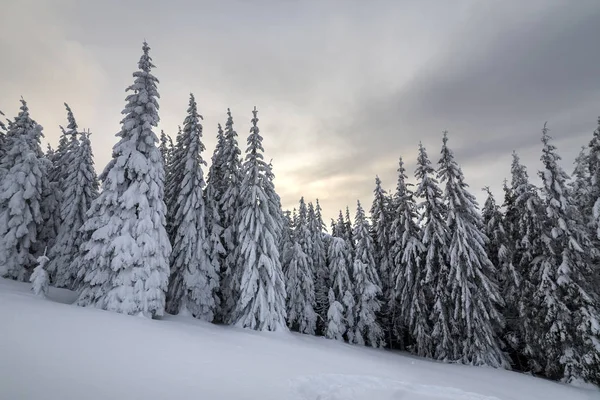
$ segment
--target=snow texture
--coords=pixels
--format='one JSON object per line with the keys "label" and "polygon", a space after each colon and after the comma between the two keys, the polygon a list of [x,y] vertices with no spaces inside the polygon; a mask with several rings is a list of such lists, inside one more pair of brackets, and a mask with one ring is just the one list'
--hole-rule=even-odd
{"label": "snow texture", "polygon": [[577,388],[509,371],[439,363],[388,351],[363,348],[301,334],[256,332],[212,324],[179,316],[166,316],[161,320],[133,318],[92,309],[67,306],[76,296],[68,290],[50,288],[47,300],[41,300],[31,293],[27,284],[0,279],[0,320],[11,322],[3,325],[0,346],[0,397],[6,399],[34,400],[43,398],[100,400],[109,399],[187,399],[200,398],[208,400],[366,400],[590,400],[599,398],[598,390]]}

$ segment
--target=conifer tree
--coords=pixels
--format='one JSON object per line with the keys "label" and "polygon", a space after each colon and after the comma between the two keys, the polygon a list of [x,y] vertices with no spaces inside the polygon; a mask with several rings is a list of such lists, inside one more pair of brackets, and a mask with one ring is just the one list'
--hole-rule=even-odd
{"label": "conifer tree", "polygon": [[439,165],[438,176],[445,185],[445,199],[448,209],[447,223],[450,235],[449,250],[449,270],[448,290],[453,307],[451,315],[451,325],[456,329],[453,333],[457,336],[457,351],[453,356],[455,360],[466,364],[485,365],[496,367],[509,367],[496,333],[502,328],[504,321],[497,307],[504,305],[495,279],[496,270],[485,252],[486,237],[482,232],[483,225],[474,196],[467,190],[462,171],[454,159],[454,155],[447,145],[447,133],[444,132],[443,143]]}
{"label": "conifer tree", "polygon": [[364,345],[369,345],[373,347],[381,347],[385,344],[382,330],[376,318],[381,306],[378,298],[381,294],[380,282],[377,272],[374,257],[374,245],[370,233],[370,229],[362,205],[358,201],[353,236],[355,240],[355,253],[353,265],[353,274],[356,303],[355,323],[353,343]]}
{"label": "conifer tree", "polygon": [[45,269],[48,259],[45,254],[37,258],[38,265],[35,268],[30,278],[30,282],[32,283],[32,292],[37,296],[44,298],[46,297],[48,292],[49,286],[49,278],[48,274]]}
{"label": "conifer tree", "polygon": [[598,125],[588,146],[589,152],[588,166],[589,170],[591,187],[590,188],[590,202],[592,205],[592,221],[591,226],[597,239],[600,239],[600,117],[598,117]]}
{"label": "conifer tree", "polygon": [[353,235],[354,229],[352,225],[349,209],[348,205],[346,208],[345,215],[345,227],[344,231],[346,236],[346,239],[349,245],[349,249],[352,257],[353,259],[355,256],[355,240],[356,240]]}
{"label": "conifer tree", "polygon": [[233,119],[229,108],[227,112],[228,117],[225,129],[223,147],[223,169],[224,191],[220,203],[220,214],[222,219],[223,235],[222,242],[225,248],[226,254],[222,268],[221,293],[223,302],[222,307],[222,320],[232,322],[233,313],[239,294],[240,277],[243,271],[237,271],[237,261],[239,257],[238,239],[238,228],[240,224],[241,210],[240,187],[243,177],[240,157],[241,153],[237,141],[237,133],[233,127]]}
{"label": "conifer tree", "polygon": [[327,257],[330,287],[328,293],[329,302],[326,337],[338,340],[346,334],[351,343],[354,337],[354,323],[355,303],[353,293],[353,287],[350,279],[349,272],[350,267],[348,246],[345,240],[340,237],[332,237],[328,248]]}
{"label": "conifer tree", "polygon": [[543,150],[541,159],[545,169],[538,173],[542,179],[546,210],[546,214],[543,226],[543,255],[535,262],[534,281],[537,285],[534,297],[534,306],[537,310],[538,322],[536,336],[538,343],[536,347],[543,350],[544,370],[548,376],[569,383],[581,380],[598,384],[600,373],[600,315],[587,279],[592,275],[590,252],[591,243],[584,228],[577,217],[577,211],[566,187],[568,176],[558,163],[560,159],[555,146],[551,144],[546,124],[542,131]]}
{"label": "conifer tree", "polygon": [[[297,221],[295,225],[295,229],[296,239],[302,248],[305,254],[309,255],[313,255],[313,239],[311,233],[309,229],[309,216],[308,207],[303,197],[302,196],[299,202],[298,215]],[[309,264],[311,271],[315,271],[314,270],[313,260],[311,256],[309,259]]]}
{"label": "conifer tree", "polygon": [[[219,132],[217,148],[214,153],[204,194],[206,213],[206,222],[209,245],[209,257],[220,279],[226,251],[223,242],[223,230],[220,203],[222,195],[223,182],[222,163],[222,150],[223,132],[219,123]],[[221,284],[217,289],[217,296],[220,306],[222,297],[221,290]],[[219,308],[215,317],[221,319],[222,315],[221,309]]]}
{"label": "conifer tree", "polygon": [[375,260],[377,267],[378,275],[381,281],[382,296],[383,300],[382,304],[382,308],[379,319],[384,332],[390,346],[392,345],[392,336],[394,332],[394,320],[393,322],[394,311],[389,308],[395,302],[390,302],[394,285],[392,282],[392,277],[394,266],[392,252],[392,214],[390,211],[391,205],[387,193],[381,186],[381,181],[377,175],[375,179],[374,199],[370,211],[372,226],[372,232],[375,249]]}
{"label": "conifer tree", "polygon": [[302,249],[299,243],[294,238],[292,234],[291,242],[291,246],[288,263],[286,266],[285,273],[287,292],[287,319],[289,328],[299,332],[314,335],[316,330],[317,315],[314,309],[315,305],[315,291],[312,271],[310,270],[309,257]]}
{"label": "conifer tree", "polygon": [[425,248],[421,240],[421,234],[417,222],[416,203],[412,191],[408,188],[403,160],[399,158],[398,180],[394,204],[396,208],[394,213],[396,217],[392,223],[393,245],[391,251],[394,263],[394,271],[392,275],[395,280],[392,296],[397,302],[402,323],[407,327],[413,343],[411,347],[412,351],[421,356],[432,357],[431,329],[429,323],[431,289],[425,285],[427,271],[424,267]]}
{"label": "conifer tree", "polygon": [[219,206],[221,199],[223,196],[225,188],[225,179],[224,177],[225,173],[224,168],[225,160],[223,159],[225,139],[221,124],[218,124],[217,144],[213,153],[211,160],[211,164],[208,175],[206,191],[212,191],[212,197],[218,206],[217,211],[221,220],[221,210]]}
{"label": "conifer tree", "polygon": [[184,177],[186,149],[184,148],[182,127],[179,125],[175,144],[172,148],[168,163],[165,168],[165,182],[164,197],[167,210],[166,213],[166,230],[170,243],[174,242],[176,227],[174,221],[179,205],[178,200],[182,182]]}
{"label": "conifer tree", "polygon": [[335,222],[335,225],[333,229],[332,227],[332,232],[334,232],[333,236],[339,237],[345,240],[346,240],[348,246],[350,246],[350,244],[347,239],[350,235],[346,232],[347,226],[344,220],[344,217],[341,210],[339,212],[338,218]]}
{"label": "conifer tree", "polygon": [[510,240],[510,236],[509,232],[505,227],[505,220],[489,188],[489,187],[484,188],[488,195],[482,210],[482,217],[484,225],[484,232],[488,239],[486,247],[488,256],[492,264],[496,266],[499,286],[505,304],[502,313],[506,321],[506,325],[501,333],[505,343],[513,349],[517,349],[520,341],[518,336],[519,312],[519,307],[517,301],[521,295],[520,288],[522,278],[513,263],[514,247]]}
{"label": "conifer tree", "polygon": [[281,215],[274,215],[272,205],[276,200],[268,197],[269,189],[267,185],[271,179],[270,169],[263,158],[262,138],[259,133],[256,107],[253,112],[252,127],[250,131],[243,170],[243,181],[240,189],[239,238],[240,249],[237,270],[242,271],[240,283],[239,297],[235,310],[235,325],[256,330],[267,330],[272,331],[286,329],[286,290],[277,246],[282,229],[277,220]]}
{"label": "conifer tree", "polygon": [[336,300],[332,289],[329,289],[328,293],[328,297],[330,305],[327,312],[327,327],[325,333],[326,338],[342,341],[344,340],[343,335],[347,328],[345,324],[343,315],[344,311],[342,304]]}
{"label": "conifer tree", "polygon": [[589,165],[589,156],[587,147],[582,147],[580,152],[574,161],[575,167],[572,176],[572,180],[569,184],[570,196],[572,197],[574,204],[580,212],[583,217],[583,222],[587,225],[591,224],[593,213],[593,205],[591,199],[591,190],[592,186]]}
{"label": "conifer tree", "polygon": [[34,267],[37,256],[41,255],[37,241],[37,236],[42,229],[43,219],[41,204],[44,187],[47,183],[47,169],[49,165],[42,152],[40,145],[42,135],[42,127],[35,122],[30,116],[26,102],[22,99],[19,114],[9,126],[5,142],[5,152],[0,162],[0,170],[4,171],[0,186],[0,276],[26,282]]}
{"label": "conifer tree", "polygon": [[283,221],[282,230],[282,237],[279,248],[282,267],[284,274],[285,275],[292,256],[292,250],[294,242],[293,237],[294,226],[294,222],[297,218],[296,211],[294,208],[293,213],[288,210],[284,212],[282,223]]}
{"label": "conifer tree", "polygon": [[[64,103],[67,113],[67,118],[68,124],[66,130],[60,125],[61,133],[59,144],[56,150],[46,155],[47,159],[52,162],[48,170],[48,177],[47,184],[44,189],[42,206],[44,217],[44,226],[39,239],[49,250],[54,247],[62,222],[61,209],[63,201],[64,183],[71,160],[78,145],[78,127],[71,109],[68,104]],[[53,266],[49,266],[49,272],[54,282],[56,271]]]}
{"label": "conifer tree", "polygon": [[185,314],[190,313],[195,317],[209,322],[213,320],[218,303],[216,292],[219,285],[218,260],[211,260],[210,238],[206,224],[206,209],[203,194],[205,184],[202,167],[207,164],[200,154],[206,149],[201,140],[202,136],[201,116],[198,112],[194,95],[190,94],[189,106],[183,128],[181,141],[185,154],[182,164],[183,170],[183,178],[178,192],[176,213],[173,220],[174,233],[170,261],[170,278],[167,296],[167,311],[171,313]]}
{"label": "conifer tree", "polygon": [[48,266],[48,270],[53,272],[55,277],[54,282],[55,286],[76,289],[75,284],[78,272],[81,267],[78,258],[80,254],[81,245],[90,238],[80,230],[86,220],[86,213],[90,208],[92,203],[98,196],[98,182],[94,166],[93,156],[89,137],[90,133],[83,132],[79,140],[76,135],[72,136],[68,151],[70,161],[66,168],[66,175],[62,183],[63,188],[62,192],[64,200],[61,204],[61,223],[55,246],[49,251],[50,259]]}
{"label": "conifer tree", "polygon": [[154,66],[149,55],[150,46],[144,41],[143,53],[138,64],[139,70],[133,73],[134,83],[129,87],[121,130],[117,135],[121,139],[113,148],[113,156],[101,176],[103,189],[99,196],[92,204],[82,229],[90,234],[90,239],[82,245],[84,269],[80,270],[82,287],[77,303],[82,306],[93,306],[120,313],[150,317],[159,316],[164,313],[166,291],[168,282],[170,246],[165,228],[165,205],[163,199],[164,170],[160,152],[156,145],[158,138],[152,129],[159,123],[157,80],[150,72]]}
{"label": "conifer tree", "polygon": [[313,275],[315,295],[315,310],[319,316],[318,323],[320,333],[325,330],[329,305],[328,286],[327,280],[328,276],[326,261],[326,252],[325,243],[323,239],[323,223],[320,214],[320,209],[318,214],[312,203],[308,203],[307,223],[312,245],[312,254],[310,255],[312,259]]}
{"label": "conifer tree", "polygon": [[[518,318],[514,325],[517,329],[514,339],[518,339],[518,354],[526,358],[529,366],[533,371],[540,371],[542,367],[540,357],[542,350],[536,347],[535,335],[537,330],[534,320],[538,312],[533,306],[533,297],[536,285],[532,271],[532,262],[542,255],[542,235],[543,206],[536,187],[529,182],[527,171],[525,166],[521,164],[518,154],[513,151],[511,169],[511,182],[510,189],[506,193],[506,221],[511,233],[510,240],[513,244],[514,254],[513,258],[515,268],[521,279],[517,300]],[[511,325],[509,319],[508,324],[509,330]]]}
{"label": "conifer tree", "polygon": [[449,278],[448,254],[449,236],[446,221],[447,210],[442,198],[442,192],[435,177],[433,168],[427,154],[425,147],[419,142],[419,151],[415,176],[418,182],[414,195],[423,200],[417,206],[420,215],[419,226],[421,226],[421,241],[425,247],[426,251],[423,262],[423,270],[425,274],[425,286],[430,289],[427,295],[432,307],[430,318],[432,324],[431,341],[434,347],[433,352],[434,358],[444,361],[453,360],[457,345],[454,334],[454,328],[451,324],[452,308],[448,282]]}
{"label": "conifer tree", "polygon": [[169,139],[168,135],[163,131],[165,130],[161,130],[160,139],[160,143],[159,148],[162,158],[163,164],[165,167],[168,165],[169,153]]}

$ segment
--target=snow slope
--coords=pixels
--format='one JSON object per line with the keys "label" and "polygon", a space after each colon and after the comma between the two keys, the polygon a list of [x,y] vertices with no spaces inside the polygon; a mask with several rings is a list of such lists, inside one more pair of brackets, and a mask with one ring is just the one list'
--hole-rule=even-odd
{"label": "snow slope", "polygon": [[72,292],[51,288],[48,300],[34,297],[27,284],[0,279],[0,399],[84,399],[88,400],[103,399],[175,399],[332,400],[564,400],[600,399],[600,391],[572,387],[507,371],[437,363],[386,351],[369,349],[304,335],[285,333],[263,333],[203,323],[190,318],[169,316],[161,320],[151,320],[69,305],[75,299]]}

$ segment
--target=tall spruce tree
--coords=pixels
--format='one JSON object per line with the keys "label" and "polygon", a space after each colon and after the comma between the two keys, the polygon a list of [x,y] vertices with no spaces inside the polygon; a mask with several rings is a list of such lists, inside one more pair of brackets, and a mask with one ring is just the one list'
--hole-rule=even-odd
{"label": "tall spruce tree", "polygon": [[315,311],[315,291],[313,277],[313,272],[310,268],[309,257],[303,250],[301,246],[295,238],[295,233],[291,234],[291,245],[285,270],[285,281],[287,289],[287,316],[288,326],[292,329],[304,333],[314,335],[316,331],[317,315]]}
{"label": "tall spruce tree", "polygon": [[349,261],[349,252],[347,243],[342,237],[332,237],[328,249],[327,256],[327,260],[329,272],[329,283],[330,285],[328,293],[329,302],[326,337],[342,341],[345,334],[350,342],[354,337],[355,303],[353,293],[353,287],[350,279],[349,272],[351,265]]}
{"label": "tall spruce tree", "polygon": [[520,296],[520,287],[522,278],[513,263],[514,247],[511,241],[510,231],[505,228],[505,219],[500,210],[489,187],[484,188],[488,195],[481,213],[484,225],[484,232],[489,239],[486,245],[487,253],[492,263],[496,266],[499,286],[504,302],[504,306],[502,312],[506,322],[504,329],[499,332],[505,344],[513,350],[517,349],[520,341],[518,335],[519,313],[517,300]]}
{"label": "tall spruce tree", "polygon": [[[534,321],[539,311],[533,307],[533,299],[536,283],[532,268],[532,262],[542,255],[542,225],[544,209],[537,188],[529,182],[528,174],[525,166],[521,164],[517,153],[513,151],[511,169],[511,180],[510,191],[507,190],[506,209],[506,215],[505,219],[511,233],[510,240],[513,244],[514,254],[514,265],[521,278],[519,295],[516,299],[519,319],[514,324],[517,329],[519,365],[523,357],[532,371],[540,371],[542,367],[540,357],[542,350],[536,347],[537,340],[535,338],[537,331]],[[509,330],[511,322],[509,319],[508,323]],[[520,368],[525,369],[522,364]]]}
{"label": "tall spruce tree", "polygon": [[170,147],[168,161],[165,167],[164,199],[166,207],[166,231],[170,242],[173,243],[176,227],[174,224],[174,220],[178,205],[177,200],[183,178],[185,154],[185,150],[183,146],[183,135],[181,126],[178,126],[178,131],[174,145]]}
{"label": "tall spruce tree", "polygon": [[600,314],[589,286],[589,279],[592,275],[590,252],[591,243],[584,227],[578,219],[576,207],[568,194],[567,185],[568,176],[559,165],[560,158],[544,124],[542,132],[543,149],[541,158],[544,168],[539,174],[542,179],[546,210],[546,215],[543,224],[543,255],[535,262],[534,281],[537,285],[534,297],[534,306],[537,310],[538,322],[536,338],[539,342],[536,347],[543,350],[544,371],[548,376],[568,383],[581,380],[596,383],[600,383]]}
{"label": "tall spruce tree", "polygon": [[89,132],[81,134],[80,139],[73,135],[69,145],[69,164],[66,168],[66,175],[62,183],[63,200],[61,204],[61,214],[62,224],[59,230],[56,243],[49,252],[50,260],[47,268],[54,273],[55,277],[54,286],[76,289],[76,277],[81,266],[78,261],[81,245],[90,238],[80,230],[87,218],[86,214],[92,203],[98,196],[99,187],[94,165]]}
{"label": "tall spruce tree", "polygon": [[431,290],[427,295],[432,307],[430,318],[432,324],[431,339],[434,347],[433,352],[434,358],[444,361],[454,360],[457,346],[454,330],[451,319],[453,306],[448,283],[450,270],[448,263],[449,232],[446,222],[447,209],[442,199],[442,192],[435,177],[435,172],[428,157],[425,147],[419,142],[419,151],[415,176],[418,182],[414,195],[423,200],[417,206],[420,215],[419,224],[421,228],[421,240],[426,249],[423,262],[423,268],[425,275],[425,285]]}
{"label": "tall spruce tree", "polygon": [[590,201],[592,205],[592,221],[591,226],[594,231],[596,238],[600,240],[600,117],[598,117],[598,125],[588,146],[589,150],[589,154],[588,165],[591,185],[590,190]]}
{"label": "tall spruce tree", "polygon": [[591,198],[591,193],[592,185],[590,173],[590,156],[589,156],[587,147],[582,147],[580,152],[574,161],[575,167],[572,176],[572,180],[569,184],[570,195],[573,201],[583,218],[583,222],[588,226],[591,226],[593,214],[593,204]]}
{"label": "tall spruce tree", "polygon": [[356,306],[353,343],[375,347],[382,347],[385,343],[382,330],[376,318],[381,306],[379,298],[381,294],[381,284],[377,272],[374,256],[375,250],[372,238],[370,234],[370,228],[361,204],[358,201],[353,236],[355,240],[355,254],[353,264],[353,275]]}
{"label": "tall spruce tree", "polygon": [[431,329],[429,325],[429,316],[431,312],[429,308],[431,291],[425,284],[427,271],[424,267],[425,247],[422,242],[420,230],[417,224],[417,218],[416,203],[412,192],[406,182],[407,178],[402,157],[399,162],[397,187],[394,202],[396,209],[394,213],[396,217],[392,223],[393,245],[391,251],[394,262],[394,271],[392,275],[395,280],[392,295],[398,305],[401,321],[408,329],[412,342],[410,347],[413,352],[421,356],[432,357]]}
{"label": "tall spruce tree", "polygon": [[121,131],[116,135],[121,138],[113,148],[113,156],[101,176],[103,189],[99,196],[92,204],[82,229],[90,233],[90,238],[82,247],[85,268],[80,271],[83,286],[77,302],[80,306],[93,306],[120,313],[150,317],[163,315],[165,305],[165,292],[168,284],[170,246],[165,228],[165,204],[163,200],[164,170],[160,152],[156,145],[158,138],[152,129],[159,123],[157,80],[150,72],[154,66],[149,55],[150,46],[144,41],[142,55],[138,64],[139,70],[133,73],[134,82],[127,90],[131,93],[127,96]]}
{"label": "tall spruce tree", "polygon": [[45,158],[40,146],[40,142],[42,135],[42,127],[35,122],[30,116],[26,102],[21,98],[21,105],[19,114],[10,124],[5,140],[5,151],[0,162],[0,168],[3,172],[3,176],[0,182],[0,276],[22,281],[26,281],[36,265],[36,258],[43,254],[37,245],[37,236],[42,227],[43,219],[41,203],[44,187],[47,183],[47,171],[49,164]]}
{"label": "tall spruce tree", "polygon": [[382,188],[380,178],[376,175],[375,182],[374,197],[370,212],[372,225],[372,233],[375,249],[375,260],[379,277],[381,282],[382,298],[383,299],[381,312],[378,318],[387,339],[388,345],[392,346],[393,341],[392,336],[394,333],[394,320],[395,311],[389,308],[390,305],[395,305],[395,302],[390,302],[393,296],[392,292],[394,285],[392,278],[394,266],[392,252],[392,217],[393,213],[390,213],[390,206],[388,197],[386,191]]}
{"label": "tall spruce tree", "polygon": [[[222,157],[223,149],[223,132],[219,123],[218,128],[218,143],[213,155],[206,186],[204,193],[206,214],[206,222],[209,245],[209,256],[220,278],[225,257],[226,252],[223,242],[223,230],[220,202],[222,197],[223,183]],[[219,300],[219,306],[222,302],[221,284],[217,289],[217,297]],[[222,322],[222,313],[219,307],[215,316]]]}
{"label": "tall spruce tree", "polygon": [[263,159],[262,137],[259,133],[256,107],[253,111],[252,126],[248,140],[248,146],[243,167],[243,181],[240,189],[239,240],[240,247],[237,270],[242,271],[240,283],[239,297],[235,310],[235,325],[256,330],[267,330],[272,331],[286,329],[286,290],[277,246],[282,227],[278,224],[279,215],[275,215],[271,206],[276,200],[268,197],[269,190],[266,184],[270,181],[269,167]]}
{"label": "tall spruce tree", "polygon": [[237,271],[237,260],[239,256],[239,235],[238,228],[240,224],[241,210],[240,187],[243,179],[240,155],[241,155],[237,140],[238,135],[233,126],[234,122],[229,108],[227,112],[228,117],[225,129],[223,147],[223,169],[224,191],[220,203],[220,214],[222,219],[223,235],[222,241],[224,245],[226,253],[222,269],[221,291],[222,299],[222,319],[227,322],[232,323],[233,314],[239,294],[239,281],[242,271]]}
{"label": "tall spruce tree", "polygon": [[[48,184],[44,187],[43,201],[44,227],[39,238],[40,242],[44,243],[44,248],[52,249],[56,242],[60,228],[63,223],[61,207],[63,202],[63,193],[65,189],[65,181],[70,164],[78,144],[78,127],[72,111],[68,104],[64,103],[67,113],[67,118],[68,124],[66,130],[60,125],[61,133],[58,146],[51,156],[46,155],[53,165],[48,170]],[[48,266],[50,275],[53,281],[56,280],[56,264]]]}
{"label": "tall spruce tree", "polygon": [[497,271],[485,252],[486,238],[482,231],[483,225],[474,196],[467,190],[468,186],[465,182],[462,171],[454,159],[453,153],[447,145],[448,137],[445,131],[439,164],[438,177],[446,186],[444,198],[448,208],[447,222],[450,236],[449,249],[449,270],[448,291],[453,307],[450,314],[451,324],[455,329],[457,348],[452,357],[457,361],[467,364],[484,365],[495,367],[508,367],[509,365],[497,335],[504,322],[498,308],[503,302],[495,277]]}
{"label": "tall spruce tree", "polygon": [[327,281],[328,275],[326,260],[326,249],[323,234],[323,222],[320,216],[320,210],[318,215],[313,203],[308,203],[307,225],[312,245],[312,253],[310,256],[312,259],[313,276],[315,295],[315,310],[318,316],[318,332],[324,332],[327,321],[327,314],[329,306],[328,285]]}
{"label": "tall spruce tree", "polygon": [[165,130],[161,130],[160,139],[160,143],[159,148],[165,168],[166,168],[169,163],[170,144],[172,141],[170,142],[170,137],[163,131]]}
{"label": "tall spruce tree", "polygon": [[206,225],[206,209],[203,194],[205,183],[202,167],[206,164],[201,154],[206,148],[201,140],[202,136],[201,116],[198,111],[194,95],[190,94],[189,105],[182,132],[182,143],[185,154],[182,164],[183,170],[183,178],[178,192],[176,213],[173,220],[174,232],[170,262],[170,278],[167,296],[167,312],[183,314],[190,313],[195,317],[209,322],[213,320],[218,303],[216,291],[219,286],[218,260],[212,260],[208,229]]}

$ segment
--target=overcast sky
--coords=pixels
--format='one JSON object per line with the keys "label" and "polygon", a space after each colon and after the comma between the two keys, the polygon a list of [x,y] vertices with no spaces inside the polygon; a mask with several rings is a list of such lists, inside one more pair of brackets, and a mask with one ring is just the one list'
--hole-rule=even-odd
{"label": "overcast sky", "polygon": [[33,117],[43,126],[47,142],[57,145],[60,124],[67,124],[63,102],[69,103],[81,128],[91,128],[97,170],[102,170],[110,157],[124,104],[125,89],[132,81],[144,38],[149,42],[159,81],[161,128],[173,136],[185,117],[189,93],[194,92],[204,121],[205,159],[210,159],[214,146],[217,122],[225,123],[227,106],[231,108],[243,151],[254,105],[258,106],[261,130],[268,158],[273,158],[277,188],[287,209],[293,207],[302,194],[308,200],[319,198],[327,217],[337,216],[337,210],[349,204],[352,211],[358,198],[369,208],[376,173],[380,176],[386,189],[394,189],[398,156],[403,156],[412,179],[418,142],[423,141],[433,162],[438,160],[442,130],[449,130],[450,144],[473,192],[483,201],[482,186],[489,185],[499,197],[503,179],[509,175],[512,149],[518,150],[533,176],[540,167],[540,129],[547,120],[568,173],[578,149],[589,141],[600,112],[600,55],[597,42],[600,35],[600,2],[596,0],[456,1],[342,1],[270,0],[240,1],[0,0],[0,107],[9,117],[17,114],[21,94],[27,100]]}

